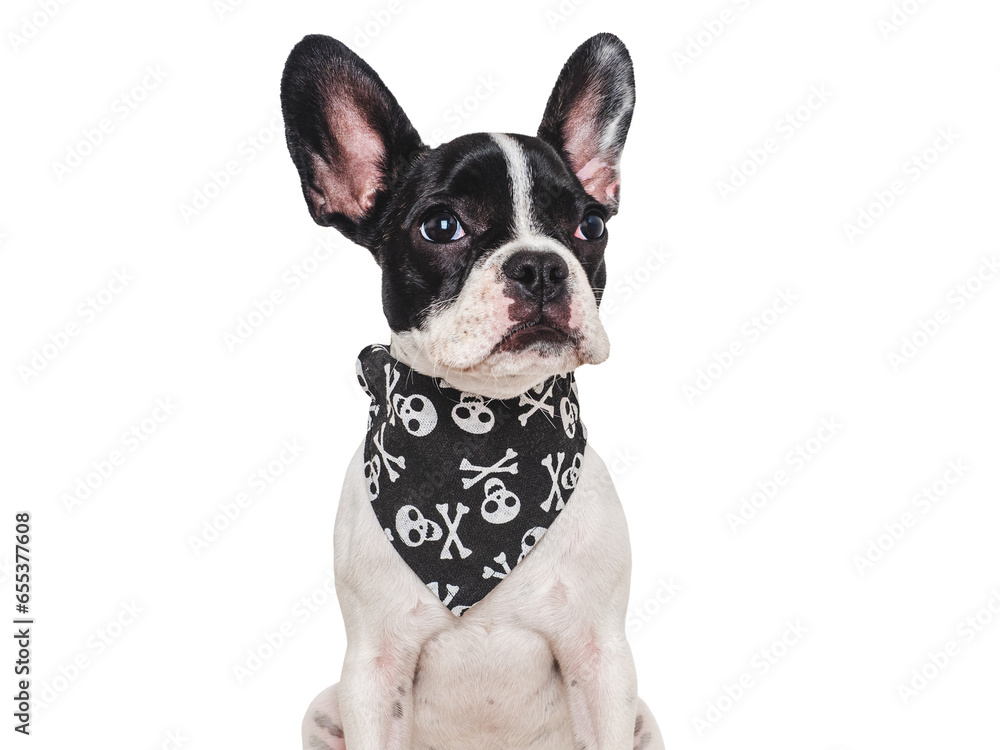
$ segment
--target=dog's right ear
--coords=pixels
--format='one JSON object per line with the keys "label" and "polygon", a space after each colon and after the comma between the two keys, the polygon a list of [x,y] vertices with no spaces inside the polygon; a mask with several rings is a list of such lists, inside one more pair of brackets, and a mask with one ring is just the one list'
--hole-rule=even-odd
{"label": "dog's right ear", "polygon": [[341,42],[323,35],[310,35],[302,39],[292,50],[285,65],[281,83],[281,99],[288,149],[300,176],[304,196],[313,219],[320,225],[336,227],[350,239],[372,249],[374,224],[397,177],[425,148],[397,101],[371,67]]}

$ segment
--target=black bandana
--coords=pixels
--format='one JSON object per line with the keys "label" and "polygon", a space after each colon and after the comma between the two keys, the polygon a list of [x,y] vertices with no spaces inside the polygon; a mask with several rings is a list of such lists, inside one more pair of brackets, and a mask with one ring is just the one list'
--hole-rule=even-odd
{"label": "black bandana", "polygon": [[586,443],[585,427],[579,420],[577,389],[572,373],[553,377],[517,398],[492,400],[452,388],[446,381],[420,374],[391,357],[385,345],[372,345],[363,349],[356,364],[359,381],[372,400],[364,449],[365,479],[373,509],[390,542],[407,564],[456,616],[482,599],[528,554],[566,504],[576,486]]}

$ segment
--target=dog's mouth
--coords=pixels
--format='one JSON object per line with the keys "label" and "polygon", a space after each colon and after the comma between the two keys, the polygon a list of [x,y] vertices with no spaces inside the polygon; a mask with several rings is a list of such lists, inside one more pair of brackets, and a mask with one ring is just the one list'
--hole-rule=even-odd
{"label": "dog's mouth", "polygon": [[566,344],[576,345],[576,337],[561,327],[541,316],[531,321],[528,321],[512,326],[494,347],[490,354],[501,352],[519,352],[538,344],[542,350],[560,348]]}

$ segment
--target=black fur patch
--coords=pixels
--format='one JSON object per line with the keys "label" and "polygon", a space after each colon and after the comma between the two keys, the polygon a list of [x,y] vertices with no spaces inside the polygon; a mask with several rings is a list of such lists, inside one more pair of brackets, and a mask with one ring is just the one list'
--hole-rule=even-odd
{"label": "black fur patch", "polygon": [[314,715],[314,722],[321,728],[325,730],[334,737],[343,738],[343,730],[341,726],[333,723],[332,719],[327,715],[317,711]]}

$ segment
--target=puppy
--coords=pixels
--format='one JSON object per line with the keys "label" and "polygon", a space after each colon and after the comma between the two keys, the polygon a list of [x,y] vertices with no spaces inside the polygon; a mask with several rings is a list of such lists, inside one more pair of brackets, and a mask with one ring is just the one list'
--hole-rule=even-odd
{"label": "puppy", "polygon": [[[626,521],[606,466],[584,440],[572,371],[607,359],[610,344],[597,312],[606,279],[607,220],[618,211],[620,161],[634,106],[634,76],[628,51],[616,36],[601,33],[582,44],[564,64],[535,137],[495,133],[464,135],[432,149],[424,145],[393,95],[369,66],[339,41],[310,35],[294,47],[284,69],[281,94],[287,142],[311,217],[369,249],[382,270],[382,304],[391,331],[389,347],[368,347],[359,362],[359,380],[373,398],[368,436],[349,464],[334,529],[335,578],[348,638],[341,681],[316,696],[303,721],[306,750],[493,750],[597,750],[663,747],[656,721],[637,694],[634,664],[624,631],[631,563]],[[511,514],[534,526],[494,555]],[[390,496],[411,479],[407,493]]]}

